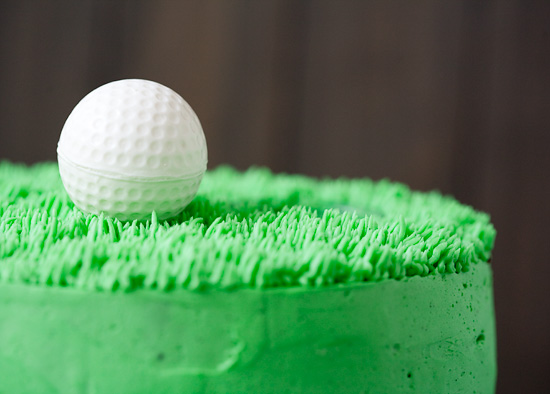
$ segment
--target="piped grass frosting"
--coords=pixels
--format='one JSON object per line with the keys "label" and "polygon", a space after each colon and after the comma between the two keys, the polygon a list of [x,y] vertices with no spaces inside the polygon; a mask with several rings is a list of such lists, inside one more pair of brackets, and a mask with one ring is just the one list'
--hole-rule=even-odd
{"label": "piped grass frosting", "polygon": [[161,291],[247,288],[314,287],[386,280],[398,280],[408,277],[467,272],[473,264],[489,262],[496,232],[488,216],[436,192],[423,193],[412,191],[405,185],[384,180],[375,182],[368,179],[329,179],[319,180],[297,175],[274,174],[265,169],[253,168],[243,173],[227,167],[221,167],[206,173],[196,198],[180,215],[167,221],[158,221],[154,212],[149,221],[124,222],[106,217],[84,214],[75,207],[64,190],[55,163],[45,163],[30,167],[0,162],[0,282],[69,287],[105,291],[129,291],[143,288]]}

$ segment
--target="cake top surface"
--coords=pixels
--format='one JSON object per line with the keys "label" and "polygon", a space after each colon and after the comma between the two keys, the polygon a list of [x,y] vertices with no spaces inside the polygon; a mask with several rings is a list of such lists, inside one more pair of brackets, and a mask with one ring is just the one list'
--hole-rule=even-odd
{"label": "cake top surface", "polygon": [[104,291],[130,291],[144,288],[165,291],[177,289],[201,290],[210,288],[230,290],[240,288],[319,287],[333,285],[465,272],[471,265],[489,261],[496,233],[487,215],[436,192],[423,193],[412,191],[405,185],[384,180],[375,182],[368,179],[329,179],[319,180],[297,175],[273,174],[267,169],[254,168],[242,173],[227,167],[221,167],[206,173],[196,198],[180,215],[167,221],[158,221],[154,213],[146,222],[122,222],[107,217],[84,214],[73,205],[63,188],[56,163],[44,163],[30,167],[0,162],[0,282],[68,287]]}

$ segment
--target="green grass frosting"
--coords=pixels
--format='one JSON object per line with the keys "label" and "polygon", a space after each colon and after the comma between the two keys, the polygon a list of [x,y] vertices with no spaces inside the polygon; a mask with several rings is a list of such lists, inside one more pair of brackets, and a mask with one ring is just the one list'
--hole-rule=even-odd
{"label": "green grass frosting", "polygon": [[180,215],[168,221],[159,222],[154,214],[147,222],[122,222],[107,217],[84,214],[75,207],[64,190],[56,164],[46,163],[29,167],[0,162],[0,282],[72,287],[108,291],[132,290],[143,288],[167,291],[182,288],[194,290],[210,288],[225,289],[245,288],[314,287],[420,276],[467,272],[471,265],[489,261],[496,234],[488,216],[436,192],[424,193],[412,191],[404,184],[364,179],[319,180],[297,175],[276,175],[265,169],[252,168],[243,174],[225,166],[206,173],[196,198]]}

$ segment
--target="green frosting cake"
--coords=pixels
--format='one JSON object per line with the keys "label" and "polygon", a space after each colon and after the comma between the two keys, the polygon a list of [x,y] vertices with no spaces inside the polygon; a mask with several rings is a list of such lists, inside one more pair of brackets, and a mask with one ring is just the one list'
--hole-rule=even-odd
{"label": "green frosting cake", "polygon": [[142,393],[494,393],[496,374],[495,335],[490,258],[496,233],[487,215],[437,193],[418,193],[399,183],[361,179],[317,180],[297,175],[275,175],[265,169],[251,169],[243,173],[224,167],[206,173],[197,197],[178,217],[160,222],[154,214],[146,222],[128,222],[79,212],[65,193],[55,164],[28,166],[0,163],[0,393],[134,394]]}

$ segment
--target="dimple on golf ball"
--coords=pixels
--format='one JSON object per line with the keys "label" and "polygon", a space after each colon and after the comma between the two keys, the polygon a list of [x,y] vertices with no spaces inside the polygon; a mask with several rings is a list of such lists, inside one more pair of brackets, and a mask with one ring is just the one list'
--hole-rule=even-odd
{"label": "dimple on golf ball", "polygon": [[159,219],[166,219],[179,213],[190,203],[196,194],[207,166],[207,154],[206,141],[199,119],[186,101],[171,89],[153,81],[130,79],[108,83],[92,91],[79,102],[68,117],[62,130],[57,150],[60,175],[65,188],[75,205],[84,212],[96,214],[101,213],[124,221],[149,219],[154,210]]}

